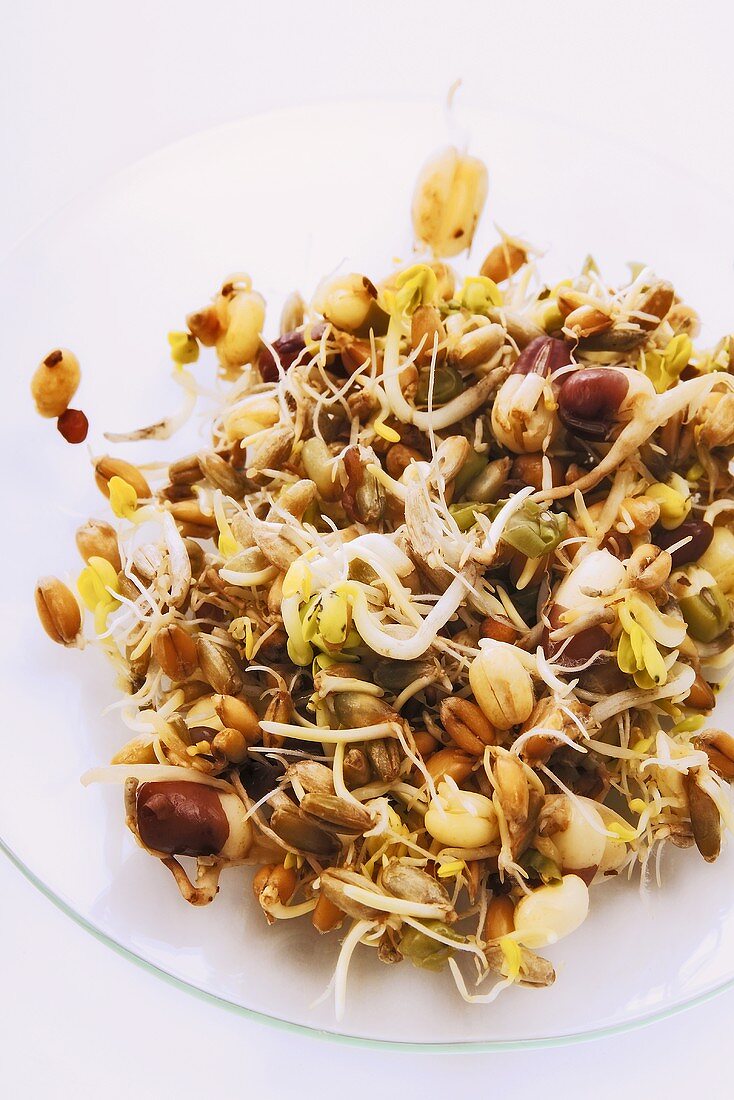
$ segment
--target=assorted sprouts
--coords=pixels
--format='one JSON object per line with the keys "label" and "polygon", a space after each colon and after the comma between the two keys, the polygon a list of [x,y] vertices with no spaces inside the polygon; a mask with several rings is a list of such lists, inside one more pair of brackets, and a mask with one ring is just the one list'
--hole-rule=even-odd
{"label": "assorted sprouts", "polygon": [[[210,903],[224,869],[255,864],[254,893],[267,921],[306,919],[320,933],[343,930],[334,988],[341,1009],[348,961],[359,943],[374,949],[382,961],[450,971],[464,1000],[486,1004],[512,984],[548,986],[556,975],[542,952],[583,923],[596,885],[648,863],[667,841],[714,861],[730,816],[728,783],[734,776],[734,738],[706,723],[734,653],[733,340],[696,351],[697,316],[668,282],[637,266],[624,286],[611,289],[592,261],[558,285],[544,284],[527,243],[503,236],[476,274],[460,280],[441,258],[469,247],[486,192],[485,167],[452,149],[425,167],[412,208],[418,237],[435,255],[375,282],[360,273],[334,277],[319,285],[310,305],[291,296],[276,340],[264,338],[265,304],[247,276],[236,275],[168,341],[185,401],[174,417],[109,439],[168,438],[192,412],[200,347],[214,347],[226,387],[206,451],[145,469],[109,455],[94,460],[94,474],[114,516],[87,522],[76,537],[85,564],[76,585],[96,638],[120,673],[120,716],[133,735],[110,762],[84,778],[123,784],[127,824],[141,846],[170,869],[185,900]],[[39,581],[36,597],[42,623],[55,642],[78,644],[83,630],[78,600],[60,580]]]}

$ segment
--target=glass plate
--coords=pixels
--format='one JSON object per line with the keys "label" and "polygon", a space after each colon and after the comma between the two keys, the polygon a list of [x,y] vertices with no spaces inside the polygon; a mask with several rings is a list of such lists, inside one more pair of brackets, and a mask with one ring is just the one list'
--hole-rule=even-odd
{"label": "glass plate", "polygon": [[[82,787],[78,778],[90,766],[107,760],[126,737],[117,712],[102,713],[118,696],[110,670],[98,652],[67,651],[48,642],[36,622],[31,589],[40,573],[77,574],[74,528],[86,516],[106,514],[82,447],[71,448],[32,409],[27,383],[38,359],[57,344],[75,348],[84,372],[77,403],[91,416],[90,448],[97,454],[107,451],[101,432],[148,424],[179,401],[169,375],[166,332],[181,326],[185,312],[205,303],[226,274],[246,269],[267,299],[272,334],[284,295],[295,287],[308,295],[322,275],[338,267],[380,275],[396,258],[411,259],[409,204],[415,174],[426,155],[449,137],[440,111],[420,104],[324,105],[253,118],[188,139],[146,159],[70,205],[24,240],[0,268],[4,320],[0,336],[6,395],[2,440],[5,493],[0,654],[6,712],[0,831],[18,866],[52,899],[93,933],[181,985],[263,1019],[348,1039],[410,1045],[481,1049],[566,1041],[640,1024],[707,997],[734,981],[733,859],[731,845],[711,868],[693,851],[665,854],[661,888],[619,880],[594,891],[591,915],[579,932],[548,952],[559,975],[555,987],[542,991],[512,990],[491,1006],[467,1006],[458,998],[449,975],[379,965],[369,949],[359,948],[352,965],[346,1017],[337,1025],[330,1001],[310,1007],[329,981],[339,936],[317,937],[307,922],[282,922],[268,929],[250,894],[248,875],[225,873],[216,903],[201,910],[183,904],[168,873],[138,849],[124,826],[120,790]],[[545,269],[551,279],[576,269],[590,251],[615,282],[629,259],[649,262],[702,311],[707,340],[727,331],[733,297],[733,211],[703,184],[673,165],[603,138],[583,138],[545,119],[467,110],[462,116],[472,147],[490,166],[490,198],[474,252],[474,270],[495,236],[492,221],[551,250]],[[204,438],[198,421],[183,440],[113,448],[117,454],[142,461],[184,453]],[[724,726],[732,708],[730,693],[718,706],[717,722]]]}

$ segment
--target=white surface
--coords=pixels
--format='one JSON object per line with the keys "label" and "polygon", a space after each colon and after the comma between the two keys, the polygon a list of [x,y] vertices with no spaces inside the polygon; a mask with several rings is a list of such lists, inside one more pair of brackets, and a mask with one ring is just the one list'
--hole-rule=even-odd
{"label": "white surface", "polygon": [[[445,6],[405,4],[399,18],[378,4],[347,17],[345,5],[312,5],[276,20],[267,7],[257,16],[220,3],[215,17],[197,9],[195,22],[183,3],[149,12],[130,4],[118,21],[87,4],[18,6],[6,18],[6,39],[11,45],[2,75],[3,143],[10,171],[2,179],[0,246],[8,244],[58,202],[128,160],[182,134],[256,109],[339,94],[440,95],[456,69],[497,103],[514,97],[527,106],[539,103],[578,123],[580,148],[589,127],[631,136],[639,145],[649,143],[672,163],[693,163],[725,187],[734,167],[728,134],[732,83],[729,68],[730,19],[701,7],[564,5],[557,13],[525,4],[516,15],[473,9],[470,45],[446,57],[440,46],[452,37],[437,15]],[[726,1020],[734,1004],[731,996],[643,1033],[571,1051],[494,1057],[490,1069],[487,1058],[415,1063],[414,1057],[349,1052],[275,1034],[184,997],[92,944],[3,865],[5,944],[13,943],[53,945],[53,952],[12,953],[3,992],[14,1011],[2,1035],[24,1082],[13,1095],[81,1095],[114,1064],[117,1086],[138,1081],[137,1095],[152,1095],[160,1086],[160,1070],[140,1071],[162,1059],[168,1036],[196,1035],[197,1047],[237,1052],[226,1061],[244,1070],[243,1077],[227,1073],[221,1095],[237,1094],[258,1084],[252,1065],[282,1064],[285,1048],[292,1068],[282,1070],[281,1086],[303,1061],[344,1082],[356,1096],[352,1074],[388,1072],[395,1087],[418,1072],[438,1092],[442,1079],[464,1089],[490,1072],[493,1086],[518,1079],[518,1072],[564,1083],[564,1095],[584,1094],[591,1083],[604,1096],[601,1067],[615,1067],[614,1095],[653,1084],[666,1067],[677,1082],[669,1096],[707,1087],[710,1095],[722,1095],[715,1052],[726,1049]],[[169,1084],[195,1083],[196,1067],[175,1065],[169,1068]],[[467,9],[453,5],[450,30],[458,36]],[[688,233],[689,212],[683,209],[671,233]],[[141,1047],[134,1061],[124,1052]],[[671,1049],[682,1053],[670,1065]]]}
{"label": "white surface", "polygon": [[[19,858],[91,925],[157,967],[230,1002],[305,1026],[385,1041],[424,1043],[518,1042],[595,1032],[658,1015],[734,979],[734,909],[731,904],[734,846],[726,847],[714,872],[694,852],[666,852],[662,887],[644,895],[623,878],[592,892],[591,916],[571,939],[547,951],[559,980],[542,994],[516,988],[503,996],[501,1008],[468,1007],[456,997],[449,973],[429,976],[406,966],[384,970],[363,947],[354,954],[346,1016],[336,1022],[331,998],[314,1007],[332,977],[337,939],[316,937],[307,921],[282,922],[269,930],[252,901],[242,899],[248,876],[226,872],[215,904],[203,910],[183,905],[166,872],[138,851],[123,824],[120,789],[84,789],[78,777],[108,759],[129,738],[118,711],[103,712],[121,701],[111,671],[99,652],[80,653],[51,645],[41,631],[28,594],[41,573],[75,577],[80,567],[73,535],[81,517],[108,514],[91,477],[86,449],[66,447],[27,401],[27,376],[19,370],[5,385],[14,418],[0,441],[0,467],[27,446],[26,462],[6,491],[16,540],[28,550],[14,566],[14,590],[0,597],[6,629],[0,636],[0,669],[25,700],[24,713],[40,761],[32,790],[11,784],[0,802],[0,833]],[[58,342],[74,347],[84,368],[78,401],[92,417],[88,444],[95,455],[109,450],[101,430],[150,422],[180,401],[170,381],[163,333],[230,271],[246,266],[269,303],[265,334],[273,333],[284,295],[294,285],[309,295],[322,274],[342,262],[344,270],[387,271],[394,253],[409,256],[408,192],[428,149],[445,140],[442,112],[430,104],[349,103],[282,110],[219,127],[166,148],[65,207],[0,265],[0,297],[8,312],[0,337],[0,362],[34,361]],[[468,104],[460,115],[475,152],[491,166],[492,202],[498,218],[535,242],[551,244],[542,271],[552,281],[579,267],[590,248],[614,278],[630,255],[645,257],[704,309],[706,332],[722,332],[734,298],[734,213],[693,176],[673,175],[646,154],[637,154],[639,183],[627,173],[628,147],[616,139],[587,139],[584,159],[570,171],[566,151],[574,142],[568,127],[529,114],[471,110]],[[340,157],[327,176],[315,171],[293,184],[281,171],[279,149],[297,147],[308,131],[340,135]],[[168,443],[115,445],[113,453],[156,462],[195,451],[207,429],[205,400],[201,413]],[[27,764],[27,744],[17,737],[4,746],[7,771],[20,775]],[[680,207],[691,211],[691,236],[677,247],[668,230]],[[615,941],[621,923],[637,930],[621,958],[602,947]],[[206,388],[212,384],[214,354],[206,351],[193,369]],[[734,697],[726,693],[713,720],[726,728],[734,715]],[[484,255],[495,233],[481,224],[474,251]],[[586,197],[593,194],[608,211],[602,224]],[[391,166],[360,175],[365,157]],[[655,194],[655,208],[640,217],[641,196]],[[74,254],[74,278],[65,278],[66,256]],[[533,185],[542,170],[545,188]]]}

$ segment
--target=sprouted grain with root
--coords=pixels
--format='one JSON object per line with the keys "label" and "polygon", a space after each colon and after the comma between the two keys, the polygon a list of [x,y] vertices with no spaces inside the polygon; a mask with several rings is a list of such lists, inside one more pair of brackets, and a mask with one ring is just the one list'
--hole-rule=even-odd
{"label": "sprouted grain with root", "polygon": [[120,672],[120,715],[132,735],[109,764],[84,778],[122,784],[127,824],[141,846],[170,870],[184,898],[197,906],[213,901],[221,873],[254,864],[253,892],[267,923],[296,918],[343,937],[334,982],[337,1010],[343,1009],[348,962],[358,943],[375,949],[382,962],[449,970],[465,1000],[486,1004],[511,985],[547,986],[556,975],[542,952],[584,922],[595,886],[639,866],[644,879],[665,842],[717,858],[734,774],[734,738],[706,722],[733,655],[734,525],[731,339],[706,352],[694,348],[697,318],[669,283],[638,267],[624,286],[610,289],[593,262],[555,287],[543,284],[529,244],[503,235],[476,275],[460,280],[442,258],[470,245],[487,190],[484,167],[452,150],[429,163],[421,175],[413,207],[416,234],[434,257],[374,281],[361,273],[331,277],[307,304],[297,294],[288,299],[277,339],[264,339],[265,304],[247,276],[235,275],[168,340],[184,402],[173,417],[110,439],[168,438],[191,413],[199,390],[193,370],[201,348],[214,348],[228,386],[206,450],[145,471],[108,454],[95,459],[94,475],[112,514],[80,527],[78,596],[92,620],[85,628],[75,594],[54,576],[41,579],[35,596],[43,628],[61,645],[94,638]]}

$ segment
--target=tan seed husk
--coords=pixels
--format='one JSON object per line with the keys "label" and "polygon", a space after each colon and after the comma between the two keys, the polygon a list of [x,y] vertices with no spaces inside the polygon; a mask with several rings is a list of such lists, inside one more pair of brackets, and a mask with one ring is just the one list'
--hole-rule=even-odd
{"label": "tan seed husk", "polygon": [[[203,513],[197,501],[192,499],[171,503],[169,510],[184,534],[188,534],[195,529],[197,533],[189,536],[208,538],[217,526],[215,516]],[[184,531],[185,526],[188,530]]]}
{"label": "tan seed husk", "polygon": [[38,579],[35,591],[35,599],[38,616],[45,631],[53,641],[66,646],[76,645],[79,641],[81,629],[81,612],[76,599],[70,589],[56,577],[48,576]]}
{"label": "tan seed husk", "polygon": [[153,764],[158,762],[152,743],[147,737],[137,737],[129,742],[112,757],[111,764],[115,765],[124,764]]}
{"label": "tan seed husk", "polygon": [[135,647],[128,646],[126,652],[126,656],[128,667],[128,680],[127,689],[130,694],[134,694],[142,687],[149,667],[151,655],[151,648],[146,648],[144,652],[138,656],[132,657]]}
{"label": "tan seed husk", "polygon": [[515,904],[509,895],[497,895],[489,900],[483,928],[483,938],[485,943],[502,938],[514,931],[514,914]]}
{"label": "tan seed husk", "polygon": [[216,693],[224,695],[237,695],[242,689],[244,682],[243,676],[238,662],[231,651],[218,644],[209,637],[204,635],[199,635],[196,640],[196,651],[202,675]]}
{"label": "tan seed husk", "polygon": [[300,760],[288,766],[283,781],[289,783],[294,780],[301,785],[306,792],[333,795],[334,791],[333,773],[331,769],[317,761],[307,760]]}
{"label": "tan seed husk", "polygon": [[173,681],[177,682],[188,678],[197,669],[197,646],[190,634],[177,624],[172,624],[161,629],[156,636],[152,646],[153,654],[163,672]]}
{"label": "tan seed husk", "polygon": [[268,517],[269,519],[276,518],[278,511],[284,511],[300,521],[316,495],[316,486],[311,480],[304,478],[284,488],[278,496],[276,505],[271,508]]}
{"label": "tan seed husk", "polygon": [[333,698],[333,705],[336,716],[344,728],[358,728],[392,720],[397,718],[396,712],[388,704],[377,698],[364,692],[354,691],[336,693]]}
{"label": "tan seed husk", "polygon": [[700,672],[696,672],[696,677],[685,700],[686,705],[695,709],[707,711],[713,709],[715,702],[715,696],[712,688],[704,678]]}
{"label": "tan seed husk", "polygon": [[294,291],[287,297],[282,310],[279,325],[280,336],[284,336],[300,328],[303,323],[306,309],[306,303],[301,295],[298,291]]}
{"label": "tan seed husk", "polygon": [[550,794],[545,797],[538,818],[537,831],[540,836],[551,837],[556,833],[564,831],[569,826],[571,819],[570,799],[564,794]]}
{"label": "tan seed husk", "polygon": [[651,286],[641,299],[636,308],[637,312],[648,314],[655,318],[654,321],[637,317],[637,324],[646,331],[652,331],[667,316],[673,305],[675,294],[674,287],[670,283],[662,281]]}
{"label": "tan seed husk", "polygon": [[332,825],[340,832],[361,834],[371,828],[374,822],[370,811],[336,795],[317,792],[308,792],[301,801],[301,809],[306,812]]}
{"label": "tan seed husk", "polygon": [[481,755],[487,745],[497,744],[497,735],[495,729],[477,705],[468,700],[457,697],[450,697],[442,701],[440,708],[440,717],[444,728],[453,742],[462,750],[472,755]]}
{"label": "tan seed husk", "polygon": [[345,754],[343,764],[343,773],[346,786],[351,790],[365,785],[369,782],[372,773],[368,758],[363,750],[352,746]]}
{"label": "tan seed husk", "polygon": [[102,558],[110,563],[117,573],[122,569],[121,559],[116,531],[110,524],[102,520],[92,518],[77,529],[76,536],[76,543],[83,560],[87,562],[94,556]]}
{"label": "tan seed husk", "polygon": [[[286,691],[280,690],[273,695],[265,711],[264,720],[270,722],[288,723],[292,719],[293,706],[290,694]],[[263,744],[269,747],[281,747],[284,741],[284,737],[270,733],[263,733]]]}
{"label": "tan seed husk", "polygon": [[254,745],[261,739],[261,733],[258,716],[254,709],[247,701],[232,695],[222,694],[215,694],[212,698],[214,709],[224,726],[236,729],[243,735],[248,745]]}
{"label": "tan seed husk", "polygon": [[269,564],[273,565],[283,573],[287,572],[290,565],[300,557],[301,551],[291,542],[278,532],[282,529],[282,525],[269,524],[257,522],[253,527],[252,532],[256,545]]}
{"label": "tan seed husk", "polygon": [[320,888],[323,895],[349,916],[361,920],[374,920],[378,916],[383,917],[382,912],[378,909],[373,909],[362,903],[354,900],[345,893],[345,886],[352,885],[381,897],[383,893],[365,876],[345,868],[331,868],[322,872],[320,878]]}
{"label": "tan seed husk", "polygon": [[480,269],[480,275],[490,278],[497,284],[507,280],[527,262],[528,256],[525,248],[509,240],[503,240],[488,253]]}
{"label": "tan seed husk", "polygon": [[205,452],[197,456],[201,472],[208,481],[227,495],[237,499],[241,499],[246,487],[246,480],[224,459],[219,455],[213,452]]}
{"label": "tan seed husk", "polygon": [[394,739],[388,738],[366,742],[364,747],[372,768],[380,780],[384,782],[391,782],[397,778],[400,772],[401,760],[401,754]]}
{"label": "tan seed husk", "polygon": [[698,768],[684,775],[683,783],[688,803],[691,826],[696,847],[707,862],[714,862],[720,853],[721,843],[721,821],[719,809],[711,796],[700,784],[698,777]]}
{"label": "tan seed husk", "polygon": [[247,757],[248,742],[240,730],[225,726],[222,730],[216,733],[211,742],[211,749],[215,757],[222,756],[229,762],[237,764],[243,763]]}
{"label": "tan seed husk", "polygon": [[202,479],[202,471],[199,460],[199,456],[195,454],[191,454],[169,465],[168,472],[169,479],[174,486],[191,486]]}
{"label": "tan seed husk", "polygon": [[188,555],[191,568],[191,573],[193,578],[198,578],[205,567],[206,563],[204,552],[201,546],[192,539],[188,538],[183,541]]}
{"label": "tan seed husk", "polygon": [[425,871],[396,859],[391,859],[382,871],[380,881],[382,886],[395,897],[419,903],[441,906],[447,915],[452,912],[453,907],[447,891],[442,884]]}
{"label": "tan seed husk", "polygon": [[265,470],[279,469],[287,462],[290,457],[295,439],[294,430],[288,426],[276,427],[269,431],[264,439],[252,448],[247,464],[248,474]]}
{"label": "tan seed husk", "polygon": [[96,483],[105,496],[109,497],[109,481],[115,476],[122,478],[135,490],[138,500],[150,498],[152,494],[148,483],[140,470],[129,462],[109,456],[103,456],[95,462],[94,466]]}
{"label": "tan seed husk", "polygon": [[[555,971],[549,962],[523,946],[519,947],[521,959],[520,967],[519,984],[537,987],[546,987],[553,984],[555,980]],[[491,945],[486,948],[485,953],[488,965],[492,971],[498,974],[504,974],[505,956],[500,945]]]}
{"label": "tan seed husk", "polygon": [[273,812],[270,821],[270,827],[284,842],[301,851],[325,858],[332,857],[339,849],[338,841],[333,833],[315,823],[297,810],[286,807],[280,807]]}
{"label": "tan seed husk", "polygon": [[415,360],[418,366],[427,366],[432,362],[434,347],[437,347],[436,358],[437,364],[443,362],[446,356],[446,348],[441,346],[446,341],[446,332],[439,312],[434,306],[426,305],[417,307],[412,316],[411,323],[411,348],[415,351],[420,345],[421,349]]}
{"label": "tan seed husk", "polygon": [[612,320],[609,315],[600,310],[588,305],[584,305],[567,315],[564,327],[580,338],[591,336],[605,331],[612,327]]}

